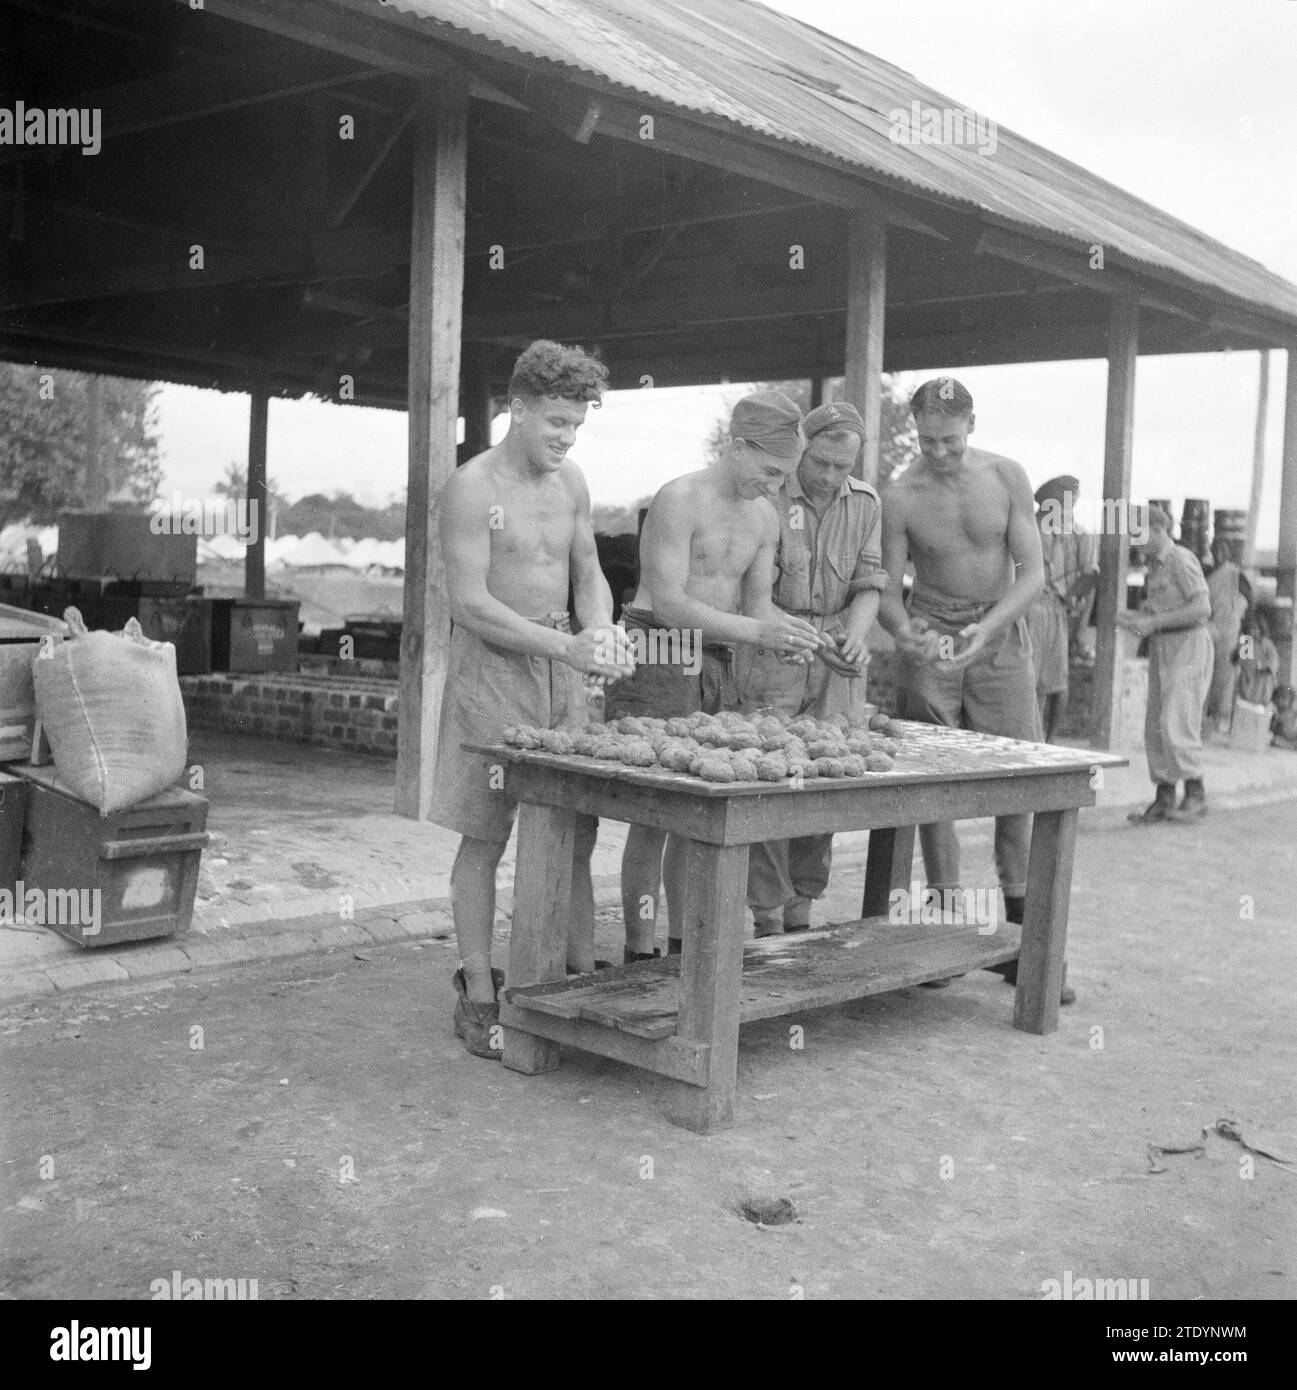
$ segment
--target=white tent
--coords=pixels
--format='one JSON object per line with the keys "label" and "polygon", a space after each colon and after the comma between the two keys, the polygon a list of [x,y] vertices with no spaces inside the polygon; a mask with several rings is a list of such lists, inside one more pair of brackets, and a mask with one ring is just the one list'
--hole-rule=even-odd
{"label": "white tent", "polygon": [[292,568],[311,567],[345,566],[347,562],[344,555],[318,532],[312,532],[301,539],[289,554],[281,554],[282,563]]}

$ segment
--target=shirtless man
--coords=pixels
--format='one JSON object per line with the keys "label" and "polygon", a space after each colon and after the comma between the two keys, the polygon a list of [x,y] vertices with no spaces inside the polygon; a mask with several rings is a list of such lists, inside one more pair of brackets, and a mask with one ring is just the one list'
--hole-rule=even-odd
{"label": "shirtless man", "polygon": [[[1032,655],[1024,617],[1045,583],[1032,489],[1021,464],[967,444],[975,423],[972,396],[954,378],[936,378],[921,385],[911,399],[921,456],[883,495],[882,564],[890,580],[878,613],[880,622],[895,638],[899,653],[897,716],[1036,742],[1041,740]],[[996,817],[995,856],[1008,921],[1023,921],[1031,830],[1030,814]],[[951,822],[919,827],[929,889],[959,890],[959,844]],[[913,562],[915,581],[907,612],[901,593],[906,563]],[[1016,963],[994,969],[1016,983]],[[1062,1003],[1076,996],[1064,985]]]}
{"label": "shirtless man", "polygon": [[[591,523],[588,489],[579,468],[565,459],[592,400],[597,404],[606,385],[606,369],[580,350],[544,340],[533,343],[517,360],[509,388],[511,424],[505,439],[455,470],[440,497],[440,525],[453,630],[441,715],[430,819],[463,835],[451,874],[452,907],[462,967],[455,973],[455,1030],[471,1054],[497,1059],[498,992],[504,976],[490,964],[497,869],[517,811],[484,757],[463,751],[461,743],[499,743],[506,723],[573,728],[589,722],[583,679],[612,680],[634,669],[623,632],[612,625],[612,597],[598,563]],[[589,865],[598,823],[578,817],[572,877],[569,969],[593,970],[593,900]],[[572,635],[566,610],[570,577],[580,633]]]}
{"label": "shirtless man", "polygon": [[[805,445],[797,406],[779,391],[768,391],[745,396],[733,409],[727,450],[715,464],[664,484],[652,501],[641,536],[641,581],[633,602],[623,611],[623,622],[649,636],[654,628],[696,635],[703,645],[700,669],[680,659],[669,665],[640,663],[633,677],[612,688],[607,699],[607,720],[635,714],[664,718],[736,707],[729,643],[749,643],[773,650],[790,660],[810,660],[820,641],[812,623],[778,610],[772,600],[780,525],[770,501],[800,461]],[[622,863],[622,895],[627,934],[626,961],[653,957],[659,887],[665,878],[670,928],[669,951],[681,949],[685,840],[650,828],[631,825]],[[645,640],[645,651],[669,649],[670,644]]]}

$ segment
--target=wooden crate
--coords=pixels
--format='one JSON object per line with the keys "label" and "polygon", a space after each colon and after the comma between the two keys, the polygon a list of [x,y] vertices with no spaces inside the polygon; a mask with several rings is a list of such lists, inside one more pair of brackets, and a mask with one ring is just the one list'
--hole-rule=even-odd
{"label": "wooden crate", "polygon": [[[201,853],[210,838],[205,829],[209,802],[204,798],[174,787],[127,810],[105,815],[58,784],[54,767],[23,766],[13,769],[27,782],[27,802],[19,874],[24,890],[38,889],[45,897],[47,919],[61,907],[67,920],[45,922],[48,927],[79,946],[88,948],[169,935],[187,927],[192,917]],[[95,907],[94,916],[82,909],[87,902]],[[77,893],[76,905],[67,895]]]}

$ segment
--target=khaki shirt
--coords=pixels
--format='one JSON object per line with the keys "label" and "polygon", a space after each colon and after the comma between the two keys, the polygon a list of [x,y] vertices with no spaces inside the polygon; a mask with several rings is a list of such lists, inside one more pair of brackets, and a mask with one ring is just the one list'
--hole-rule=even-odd
{"label": "khaki shirt", "polygon": [[1074,528],[1070,533],[1061,534],[1041,527],[1041,540],[1046,580],[1044,592],[1066,603],[1071,586],[1083,575],[1099,571],[1097,538]]}
{"label": "khaki shirt", "polygon": [[818,514],[802,488],[799,476],[794,471],[773,500],[780,519],[778,575],[773,594],[774,602],[781,608],[799,615],[831,616],[846,608],[857,594],[868,589],[885,590],[888,582],[881,555],[881,501],[873,486],[849,476],[831,501]]}
{"label": "khaki shirt", "polygon": [[[1146,600],[1153,613],[1164,613],[1181,608],[1197,597],[1210,597],[1208,586],[1197,557],[1185,547],[1176,544],[1171,546],[1165,558],[1160,562],[1149,561],[1146,582]],[[1190,627],[1205,627],[1209,620],[1204,617]]]}

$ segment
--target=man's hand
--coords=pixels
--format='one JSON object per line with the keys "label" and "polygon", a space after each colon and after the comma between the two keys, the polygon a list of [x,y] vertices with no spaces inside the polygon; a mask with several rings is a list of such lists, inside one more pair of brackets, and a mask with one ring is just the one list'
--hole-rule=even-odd
{"label": "man's hand", "polygon": [[1118,626],[1140,638],[1148,637],[1155,631],[1152,614],[1143,612],[1134,613],[1124,609],[1116,614],[1116,622]]}
{"label": "man's hand", "polygon": [[930,629],[924,619],[916,617],[908,620],[903,627],[897,629],[894,636],[897,647],[902,653],[915,659],[927,662],[935,660],[938,656],[940,639],[938,634]]}
{"label": "man's hand", "polygon": [[780,654],[807,654],[812,657],[820,644],[820,634],[813,625],[805,620],[786,613],[779,612],[774,616],[759,622],[757,644],[771,649]]}
{"label": "man's hand", "polygon": [[824,649],[815,654],[830,670],[847,679],[856,679],[862,677],[867,661],[867,656],[856,662],[847,662],[837,649]]}
{"label": "man's hand", "polygon": [[958,638],[966,644],[948,660],[949,668],[956,670],[962,669],[971,663],[984,649],[993,634],[979,622],[968,625],[959,632]]}
{"label": "man's hand", "polygon": [[634,656],[624,630],[613,626],[586,629],[571,638],[562,660],[583,675],[615,680],[631,675],[634,670]]}
{"label": "man's hand", "polygon": [[844,662],[857,668],[862,668],[869,661],[868,632],[857,633],[847,629],[840,637],[835,655]]}

